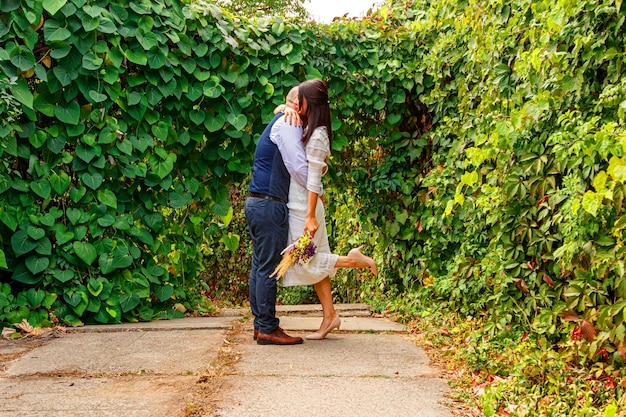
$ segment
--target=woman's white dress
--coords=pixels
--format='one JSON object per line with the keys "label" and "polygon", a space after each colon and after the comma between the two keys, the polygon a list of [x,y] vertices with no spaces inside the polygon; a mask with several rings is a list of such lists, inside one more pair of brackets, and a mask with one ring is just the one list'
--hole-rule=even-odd
{"label": "woman's white dress", "polygon": [[[306,215],[308,207],[308,190],[313,191],[320,195],[324,194],[321,180],[327,169],[327,162],[330,155],[330,144],[326,127],[318,127],[311,136],[305,148],[308,164],[307,188],[302,187],[295,181],[291,181],[290,185],[288,206],[289,210],[289,241],[293,242],[303,234]],[[313,240],[317,248],[315,255],[305,265],[295,265],[289,268],[283,277],[283,286],[312,285],[317,283],[328,276],[334,276],[336,272],[335,265],[340,255],[331,254],[325,220],[325,211],[321,199],[318,198],[316,209],[316,218],[319,224]]]}

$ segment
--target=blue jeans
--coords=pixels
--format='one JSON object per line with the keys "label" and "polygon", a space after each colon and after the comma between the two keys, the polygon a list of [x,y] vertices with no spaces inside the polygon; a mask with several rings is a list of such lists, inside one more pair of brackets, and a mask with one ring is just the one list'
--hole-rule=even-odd
{"label": "blue jeans", "polygon": [[254,329],[267,334],[277,329],[279,325],[279,320],[276,316],[276,309],[277,283],[276,277],[270,277],[282,258],[280,252],[287,246],[288,236],[288,209],[286,204],[272,200],[252,197],[247,197],[245,204],[245,212],[252,243],[252,265],[250,275],[250,287],[249,291],[251,309],[254,316]]}

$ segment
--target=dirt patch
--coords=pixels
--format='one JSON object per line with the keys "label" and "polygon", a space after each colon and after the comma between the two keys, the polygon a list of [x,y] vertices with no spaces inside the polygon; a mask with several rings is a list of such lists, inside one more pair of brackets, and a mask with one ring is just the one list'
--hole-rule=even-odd
{"label": "dirt patch", "polygon": [[223,344],[220,348],[217,356],[209,365],[205,373],[199,376],[196,383],[196,388],[187,404],[183,413],[183,417],[197,417],[209,415],[215,410],[215,406],[221,399],[221,394],[229,390],[228,384],[223,377],[229,375],[233,375],[235,367],[241,357],[241,353],[238,349],[239,341],[243,337],[244,329],[244,324],[240,322],[235,324],[224,340]]}
{"label": "dirt patch", "polygon": [[30,337],[26,337],[14,340],[0,339],[0,370],[4,370],[4,365],[8,362],[19,358],[27,354],[31,351],[45,344],[48,338]]}

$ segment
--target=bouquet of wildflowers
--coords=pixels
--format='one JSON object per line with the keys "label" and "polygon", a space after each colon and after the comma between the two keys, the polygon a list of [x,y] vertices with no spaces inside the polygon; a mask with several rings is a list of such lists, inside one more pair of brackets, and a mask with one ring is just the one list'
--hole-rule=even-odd
{"label": "bouquet of wildflowers", "polygon": [[308,262],[315,254],[317,248],[313,241],[313,237],[310,232],[307,232],[301,236],[293,243],[283,250],[281,253],[283,257],[281,261],[274,271],[271,276],[276,276],[276,280],[282,278],[288,269],[295,264],[302,265]]}

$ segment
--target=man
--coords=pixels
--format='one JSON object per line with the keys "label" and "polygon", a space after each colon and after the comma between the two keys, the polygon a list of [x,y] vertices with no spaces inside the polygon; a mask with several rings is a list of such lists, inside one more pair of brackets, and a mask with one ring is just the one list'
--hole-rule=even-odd
{"label": "man", "polygon": [[[253,246],[252,265],[250,276],[250,304],[254,319],[254,336],[258,344],[292,345],[303,343],[303,338],[289,336],[279,326],[279,320],[276,316],[276,307],[277,281],[271,275],[281,259],[281,252],[288,243],[288,231],[289,227],[287,202],[288,198],[290,178],[306,186],[307,162],[300,140],[303,128],[286,123],[284,115],[281,111],[273,119],[262,133],[256,148],[249,194],[245,203],[245,213]],[[286,97],[286,106],[296,110],[298,91],[295,86]]]}

